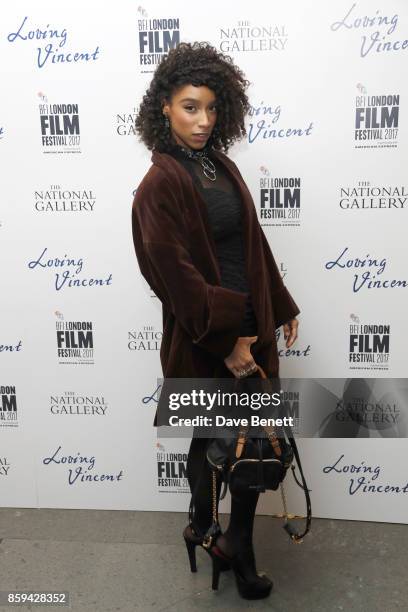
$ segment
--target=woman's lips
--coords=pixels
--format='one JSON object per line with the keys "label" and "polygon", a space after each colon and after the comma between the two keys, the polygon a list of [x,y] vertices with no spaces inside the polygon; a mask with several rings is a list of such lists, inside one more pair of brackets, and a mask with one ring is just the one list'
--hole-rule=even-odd
{"label": "woman's lips", "polygon": [[209,134],[194,134],[193,133],[192,138],[202,141],[207,140],[209,136]]}

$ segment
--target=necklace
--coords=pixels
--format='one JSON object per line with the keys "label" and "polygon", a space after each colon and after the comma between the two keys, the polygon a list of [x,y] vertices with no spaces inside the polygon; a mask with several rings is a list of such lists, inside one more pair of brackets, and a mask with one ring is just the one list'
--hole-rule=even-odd
{"label": "necklace", "polygon": [[178,145],[183,152],[191,159],[194,159],[198,161],[202,167],[203,173],[206,177],[212,181],[216,181],[216,169],[214,164],[210,158],[209,160],[208,153],[209,149],[205,148],[202,150],[197,151],[184,148],[180,145]]}

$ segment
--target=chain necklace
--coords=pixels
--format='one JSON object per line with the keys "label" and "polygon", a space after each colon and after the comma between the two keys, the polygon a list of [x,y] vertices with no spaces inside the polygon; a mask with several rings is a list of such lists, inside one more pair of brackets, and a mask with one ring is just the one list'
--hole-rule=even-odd
{"label": "chain necklace", "polygon": [[202,167],[203,173],[209,180],[214,181],[216,180],[216,169],[214,164],[208,156],[209,149],[208,147],[198,151],[187,149],[178,144],[178,146],[190,159],[194,159],[198,161]]}

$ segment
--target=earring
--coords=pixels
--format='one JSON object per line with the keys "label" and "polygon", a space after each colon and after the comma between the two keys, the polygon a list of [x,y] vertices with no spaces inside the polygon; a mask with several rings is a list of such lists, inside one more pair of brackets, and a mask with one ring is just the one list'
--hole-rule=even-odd
{"label": "earring", "polygon": [[167,128],[167,131],[170,127],[170,124],[167,114],[164,114],[165,118],[164,122],[166,130]]}

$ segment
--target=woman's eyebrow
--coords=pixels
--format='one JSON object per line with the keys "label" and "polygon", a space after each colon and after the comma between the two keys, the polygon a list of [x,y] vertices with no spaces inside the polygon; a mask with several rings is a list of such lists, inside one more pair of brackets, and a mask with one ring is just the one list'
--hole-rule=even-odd
{"label": "woman's eyebrow", "polygon": [[[200,100],[193,98],[184,98],[179,102],[184,102],[188,101],[195,102],[195,103],[200,102]],[[214,104],[215,102],[215,100],[210,103],[210,104]]]}

